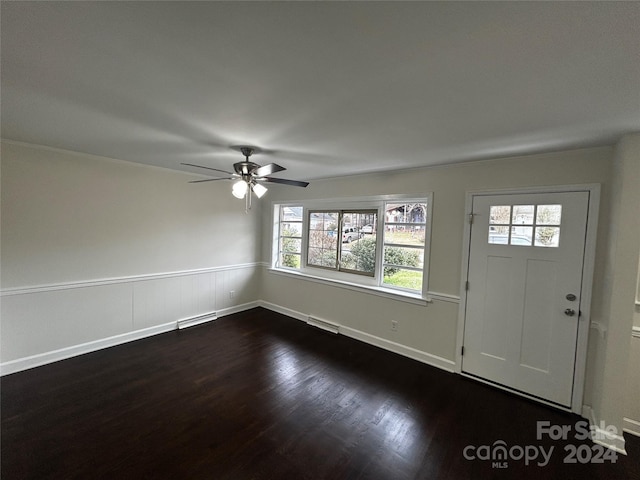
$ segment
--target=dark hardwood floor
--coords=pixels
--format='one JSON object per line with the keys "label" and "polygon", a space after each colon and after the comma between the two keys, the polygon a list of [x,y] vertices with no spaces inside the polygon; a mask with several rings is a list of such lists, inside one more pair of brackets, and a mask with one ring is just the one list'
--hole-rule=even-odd
{"label": "dark hardwood floor", "polygon": [[[197,327],[164,334],[4,377],[1,381],[1,479],[324,479],[481,479],[485,478],[640,479],[640,439],[626,435],[629,456],[618,455],[615,462],[582,463],[602,453],[592,442],[574,439],[575,426],[581,419],[345,337],[326,333],[284,316],[258,308]],[[538,420],[572,428],[567,440],[536,439]],[[499,469],[487,456],[499,460],[482,446],[495,447],[503,441],[509,450]],[[573,449],[579,453],[574,464],[563,463]],[[538,457],[530,462],[518,456],[521,451],[532,457],[535,449]],[[554,447],[545,466],[540,449],[548,453]]]}

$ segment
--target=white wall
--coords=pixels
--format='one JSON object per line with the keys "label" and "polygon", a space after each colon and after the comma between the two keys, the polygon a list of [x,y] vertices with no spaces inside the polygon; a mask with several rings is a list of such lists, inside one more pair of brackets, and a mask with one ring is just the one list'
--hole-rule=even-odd
{"label": "white wall", "polygon": [[244,211],[244,203],[232,197],[228,183],[188,184],[195,177],[182,173],[92,156],[4,141],[2,145],[1,276],[2,287],[0,360],[6,372],[7,362],[18,362],[12,369],[19,369],[23,359],[34,357],[28,365],[49,359],[54,351],[76,348],[112,337],[129,338],[133,332],[156,332],[159,327],[183,318],[257,300],[260,220],[261,216],[259,203],[247,216]]}
{"label": "white wall", "polygon": [[640,425],[640,411],[638,407],[640,396],[640,371],[637,367],[638,351],[638,339],[634,337],[629,341],[634,323],[637,319],[636,306],[640,237],[640,133],[624,137],[616,146],[612,170],[613,174],[612,183],[614,187],[608,221],[605,225],[610,233],[608,247],[605,252],[606,260],[603,282],[602,322],[607,331],[603,336],[594,336],[591,364],[594,394],[592,402],[595,419],[617,426],[624,424],[621,418],[626,417]]}
{"label": "white wall", "polygon": [[[461,267],[465,193],[469,191],[504,188],[599,183],[602,187],[592,306],[592,321],[609,326],[620,321],[625,332],[624,341],[628,344],[631,332],[622,319],[610,318],[611,291],[604,276],[610,262],[609,222],[614,148],[604,147],[456,165],[315,181],[305,190],[292,189],[275,193],[269,200],[287,202],[302,199],[317,199],[404,193],[418,195],[434,191],[432,245],[431,249],[429,291],[460,296]],[[433,304],[423,307],[284,276],[267,271],[263,275],[261,299],[303,314],[311,314],[358,331],[390,346],[397,344],[416,350],[428,361],[446,367],[455,361],[455,347],[458,305],[436,299]],[[600,407],[603,378],[599,376],[599,370],[606,362],[596,339],[597,331],[591,330],[584,404]],[[271,212],[266,210],[263,224],[264,260],[270,262]],[[621,407],[615,406],[600,418],[615,425],[621,426]],[[610,361],[625,375],[627,358],[623,355]],[[391,332],[390,319],[399,320],[398,332]],[[618,379],[618,392],[624,391],[624,379]]]}

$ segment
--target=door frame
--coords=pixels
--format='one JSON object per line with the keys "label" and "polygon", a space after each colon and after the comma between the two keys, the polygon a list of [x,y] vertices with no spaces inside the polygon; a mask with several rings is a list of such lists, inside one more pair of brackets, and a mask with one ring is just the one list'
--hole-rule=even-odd
{"label": "door frame", "polygon": [[[456,339],[455,372],[481,382],[486,383],[511,392],[560,409],[581,415],[583,411],[583,403],[587,357],[588,338],[591,322],[591,311],[592,291],[594,275],[597,232],[601,189],[601,184],[580,184],[572,185],[544,186],[467,191],[466,196],[460,288],[460,299]],[[574,370],[572,398],[570,409],[534,396],[523,393],[498,384],[469,375],[462,371],[462,348],[464,340],[464,332],[467,301],[466,283],[468,279],[473,198],[480,196],[549,193],[564,193],[566,192],[587,192],[589,196],[588,215],[587,219],[583,271],[581,287],[582,291],[580,307],[581,313],[578,323],[576,358]]]}

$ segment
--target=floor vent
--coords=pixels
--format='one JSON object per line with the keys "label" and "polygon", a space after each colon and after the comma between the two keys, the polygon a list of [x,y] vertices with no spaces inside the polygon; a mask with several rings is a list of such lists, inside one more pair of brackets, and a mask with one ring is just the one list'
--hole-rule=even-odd
{"label": "floor vent", "polygon": [[307,322],[310,325],[332,333],[339,334],[339,325],[311,316],[309,316]]}
{"label": "floor vent", "polygon": [[177,326],[178,329],[182,329],[194,326],[217,319],[216,312],[210,312],[205,314],[204,314],[179,320],[178,319]]}

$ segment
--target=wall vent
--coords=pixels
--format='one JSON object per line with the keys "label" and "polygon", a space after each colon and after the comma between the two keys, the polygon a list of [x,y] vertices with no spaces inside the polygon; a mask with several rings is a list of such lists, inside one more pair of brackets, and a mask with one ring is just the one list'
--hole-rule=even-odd
{"label": "wall vent", "polygon": [[178,320],[177,323],[177,328],[182,329],[198,325],[207,322],[212,321],[217,319],[216,312],[210,312],[205,314]]}
{"label": "wall vent", "polygon": [[324,320],[311,316],[308,316],[307,324],[335,334],[339,334],[339,325],[328,321]]}

